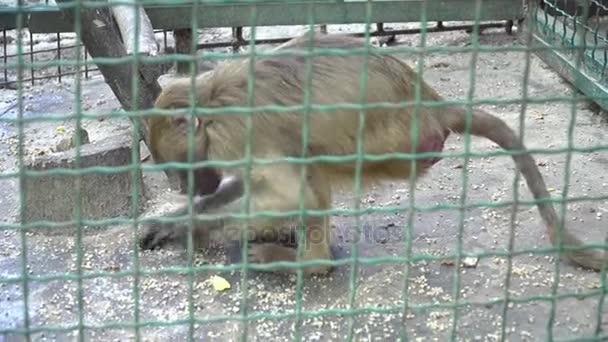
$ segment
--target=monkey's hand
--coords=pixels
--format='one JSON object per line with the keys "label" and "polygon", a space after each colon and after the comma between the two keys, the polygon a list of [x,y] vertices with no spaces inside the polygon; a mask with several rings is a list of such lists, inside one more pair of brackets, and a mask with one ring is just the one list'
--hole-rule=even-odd
{"label": "monkey's hand", "polygon": [[212,194],[204,196],[195,196],[194,201],[194,208],[195,213],[206,213],[222,207],[235,201],[243,196],[244,190],[244,184],[241,177],[230,175],[222,178],[215,192]]}
{"label": "monkey's hand", "polygon": [[[183,246],[186,245],[189,230],[188,222],[179,223],[173,222],[152,222],[145,226],[139,240],[140,249],[150,249],[161,248],[170,243],[177,243]],[[219,186],[213,194],[202,196],[195,196],[193,206],[194,214],[200,214],[209,213],[221,208],[233,202],[242,197],[244,191],[242,178],[235,176],[227,176],[222,178]],[[193,241],[199,245],[206,245],[208,242],[210,229],[221,227],[222,223],[221,219],[205,220],[199,220],[195,219],[193,230],[194,236]],[[176,217],[188,215],[188,209],[184,206],[167,215],[167,217]]]}
{"label": "monkey's hand", "polygon": [[[172,223],[158,222],[151,222],[145,225],[139,239],[139,245],[141,249],[146,249],[150,250],[163,247],[170,243],[181,242],[186,238],[187,229],[187,225],[171,222]],[[178,215],[170,215],[174,217]]]}

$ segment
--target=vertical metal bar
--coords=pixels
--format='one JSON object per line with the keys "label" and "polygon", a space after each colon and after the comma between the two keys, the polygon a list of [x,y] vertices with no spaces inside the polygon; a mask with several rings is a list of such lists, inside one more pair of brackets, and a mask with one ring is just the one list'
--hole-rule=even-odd
{"label": "vertical metal bar", "polygon": [[[84,331],[85,327],[83,310],[84,304],[82,268],[83,262],[83,221],[82,202],[83,198],[82,187],[82,177],[76,177],[74,186],[76,207],[75,205],[74,217],[77,229],[75,238],[76,256],[76,271],[78,276],[76,281],[77,287],[77,296],[76,300],[78,311],[78,325],[77,325],[79,341],[84,341]],[[82,82],[81,71],[80,48],[82,40],[82,0],[77,0],[74,10],[74,31],[76,35],[76,47],[75,56],[76,66],[74,82],[74,90],[75,94],[74,103],[74,111],[77,115],[75,120],[76,136],[75,165],[78,170],[82,167],[81,160],[81,149],[82,139],[81,134],[83,105],[81,100],[82,96]]]}
{"label": "vertical metal bar", "polygon": [[[601,74],[603,75],[606,73],[606,69],[608,65],[608,51],[607,49],[603,49],[604,56],[603,57],[603,63],[602,70]],[[608,32],[606,32],[605,39],[607,39],[608,41]]]}
{"label": "vertical metal bar", "polygon": [[[358,120],[356,138],[356,149],[357,157],[355,161],[354,172],[354,210],[356,210],[354,239],[350,248],[351,252],[349,282],[348,305],[349,310],[355,310],[357,305],[356,300],[357,292],[359,285],[358,277],[360,265],[359,258],[362,227],[360,206],[361,207],[362,192],[363,166],[365,150],[365,137],[364,132],[366,125],[366,116],[368,109],[368,84],[369,78],[368,72],[371,42],[372,8],[372,0],[367,0],[365,10],[365,18],[364,22],[365,26],[364,36],[365,40],[365,50],[363,65],[359,73],[359,102],[363,107],[358,110],[357,116]],[[355,334],[356,316],[350,314],[348,324],[347,339],[352,340]]]}
{"label": "vertical metal bar", "polygon": [[[507,262],[506,276],[503,287],[504,288],[501,321],[501,339],[507,339],[509,307],[512,296],[511,292],[513,280],[512,276],[513,263],[513,259],[512,255],[515,247],[515,232],[517,224],[517,216],[521,199],[518,185],[520,185],[521,173],[516,171],[512,182],[513,194],[513,203],[511,207],[509,237],[507,243],[509,255]],[[522,99],[519,117],[519,130],[518,134],[522,144],[524,144],[525,126],[525,118],[530,97],[529,90],[529,85],[531,74],[531,54],[532,56],[531,46],[533,39],[533,30],[527,30],[524,43],[526,47],[525,54],[524,74],[522,80]],[[536,27],[536,16],[529,15],[530,22],[533,27]]]}
{"label": "vertical metal bar", "polygon": [[238,27],[234,28],[233,26],[232,31],[233,42],[232,45],[233,53],[238,53],[239,49],[241,45],[244,45],[244,41],[242,27]]}
{"label": "vertical metal bar", "polygon": [[[133,241],[137,241],[138,213],[140,194],[139,186],[141,181],[139,172],[141,172],[140,155],[140,121],[135,120],[133,126],[131,155],[132,161],[137,167],[132,168],[131,181],[131,217],[133,220]],[[140,294],[139,290],[140,286],[140,261],[138,248],[134,245],[133,252],[133,267],[134,271],[133,278],[133,291],[134,321],[135,325],[134,332],[136,341],[140,341],[141,336],[140,327]],[[132,73],[137,74],[140,67],[143,63],[140,60],[140,37],[140,32],[142,23],[142,19],[139,13],[142,0],[135,0],[130,9],[135,15],[133,38],[134,40],[134,50],[131,61]],[[131,87],[131,91],[135,99],[139,99],[139,78],[134,78]],[[140,108],[139,102],[134,100],[132,109],[137,113]]]}
{"label": "vertical metal bar", "polygon": [[[244,184],[244,199],[241,208],[241,213],[247,216],[240,223],[241,229],[240,240],[243,241],[241,252],[242,265],[240,282],[242,294],[240,305],[243,320],[242,328],[241,341],[247,341],[248,332],[249,290],[249,260],[247,251],[249,240],[246,236],[246,228],[250,222],[249,215],[251,211],[251,193],[250,182],[253,165],[253,157],[252,146],[253,136],[252,129],[253,125],[252,112],[248,112],[246,116],[246,144],[244,154],[245,164],[243,177],[247,180]],[[258,15],[257,8],[253,6],[250,12],[250,22],[251,32],[248,46],[249,49],[247,53],[248,59],[247,100],[247,108],[254,108],[256,75],[254,71],[257,55],[255,42],[257,33],[257,25]],[[242,28],[236,30],[242,33]]]}
{"label": "vertical metal bar", "polygon": [[[188,54],[191,59],[181,64],[182,72],[189,73],[190,87],[189,101],[190,109],[189,115],[196,115],[195,111],[197,106],[196,91],[196,74],[198,70],[198,61],[196,57],[198,40],[199,24],[199,20],[198,1],[194,1],[192,8],[192,14],[190,22],[190,28],[182,31],[189,33],[189,39],[182,42],[181,46],[176,40],[176,50],[181,49],[178,53]],[[188,341],[194,341],[195,325],[195,316],[194,297],[193,299],[195,273],[193,272],[194,260],[194,250],[193,237],[194,221],[192,203],[192,199],[194,195],[194,170],[190,167],[187,171],[187,189],[182,189],[187,192],[189,200],[188,203],[188,213],[190,217],[188,224],[187,255],[188,275],[188,296],[187,300],[188,308]],[[194,150],[195,138],[194,125],[190,125],[187,133],[188,137],[187,162],[191,165],[195,161],[194,157],[195,149]],[[181,65],[178,63],[178,71]]]}
{"label": "vertical metal bar", "polygon": [[7,52],[7,38],[6,31],[7,30],[3,29],[3,49],[4,53],[3,53],[4,71],[4,80],[8,86],[8,70],[6,66],[8,61]]}
{"label": "vertical metal bar", "polygon": [[62,80],[61,59],[61,36],[60,32],[57,32],[57,57],[59,62],[57,66],[58,76],[58,80],[61,84]]}
{"label": "vertical metal bar", "polygon": [[507,20],[507,21],[505,25],[505,30],[508,35],[511,35],[513,30],[514,22],[513,20]]}
{"label": "vertical metal bar", "polygon": [[[581,73],[574,73],[572,83],[575,87],[571,88],[570,115],[570,119],[568,123],[567,137],[568,139],[567,149],[565,152],[565,158],[563,176],[563,187],[561,195],[563,199],[558,202],[560,213],[557,215],[562,218],[558,223],[556,231],[556,239],[554,246],[559,247],[555,259],[551,287],[550,299],[549,303],[551,304],[546,326],[546,334],[548,340],[554,340],[554,330],[556,323],[557,301],[558,303],[557,295],[559,290],[560,276],[564,271],[560,268],[560,263],[563,259],[562,257],[563,239],[565,227],[565,220],[568,202],[567,200],[571,190],[569,187],[571,176],[571,171],[573,152],[575,145],[573,140],[576,125],[577,111],[577,103],[576,99],[578,96],[576,88],[579,88],[582,80]],[[573,37],[571,43],[577,47],[574,53],[572,64],[574,64],[575,70],[579,70],[583,67],[585,50],[578,48],[585,45],[584,35],[580,35],[576,36],[578,42],[574,40],[579,23],[575,16],[573,19],[574,29]],[[582,16],[583,20],[581,24],[583,27],[587,25],[589,7],[584,5]],[[584,1],[587,5],[589,1]]]}
{"label": "vertical metal bar", "polygon": [[88,78],[89,78],[89,74],[88,61],[87,63],[88,57],[88,52],[85,45],[83,52],[84,51],[85,70],[85,79]]}
{"label": "vertical metal bar", "polygon": [[594,61],[595,59],[595,53],[597,49],[598,45],[598,32],[600,27],[599,12],[599,7],[597,7],[596,10],[596,17],[595,24],[593,30],[593,36],[594,44],[591,53],[591,57]]}
{"label": "vertical metal bar", "polygon": [[17,0],[16,33],[16,50],[17,68],[16,72],[17,104],[17,119],[15,124],[18,135],[17,153],[18,157],[17,163],[19,176],[19,204],[20,212],[19,214],[21,225],[19,230],[21,247],[21,279],[23,310],[23,316],[24,338],[27,342],[31,340],[30,295],[30,281],[28,269],[28,246],[27,229],[23,224],[27,219],[26,196],[26,168],[24,158],[24,122],[23,118],[24,114],[23,88],[24,72],[23,37],[21,33],[24,26],[24,0]]}
{"label": "vertical metal bar", "polygon": [[[462,299],[461,292],[462,287],[461,274],[463,247],[463,239],[465,223],[465,214],[464,209],[467,203],[469,195],[467,190],[469,186],[469,176],[467,172],[471,158],[471,132],[473,112],[473,101],[476,88],[478,57],[480,53],[480,36],[482,31],[480,26],[480,21],[482,5],[482,0],[475,0],[474,23],[472,29],[471,44],[473,48],[471,52],[471,58],[469,62],[468,88],[466,98],[465,112],[466,116],[464,128],[462,132],[464,143],[464,153],[462,174],[461,191],[459,198],[459,207],[458,230],[456,242],[456,257],[455,266],[453,270],[453,290],[452,295],[454,306],[451,325],[451,340],[456,340],[458,329],[458,322],[462,313],[458,309]],[[422,74],[422,68],[421,66],[418,73]],[[421,60],[420,66],[424,65]],[[416,188],[412,188],[412,193]]]}
{"label": "vertical metal bar", "polygon": [[32,87],[35,83],[35,78],[33,62],[34,64],[33,42],[33,35],[30,31],[29,33],[30,43],[30,63],[31,81]]}
{"label": "vertical metal bar", "polygon": [[[176,53],[183,54],[181,55],[189,54],[192,41],[198,41],[198,33],[193,31],[189,28],[186,29],[174,29],[173,33],[175,41],[175,47]],[[188,74],[190,71],[190,63],[178,61],[177,64],[177,74]],[[196,68],[194,72],[198,71]]]}

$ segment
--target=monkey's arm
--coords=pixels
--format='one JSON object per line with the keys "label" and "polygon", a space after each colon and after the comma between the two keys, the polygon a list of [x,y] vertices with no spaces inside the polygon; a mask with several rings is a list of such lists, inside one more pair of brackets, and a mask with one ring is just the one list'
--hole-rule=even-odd
{"label": "monkey's arm", "polygon": [[194,199],[193,211],[200,214],[210,210],[214,210],[231,203],[243,196],[244,190],[244,184],[242,179],[240,176],[230,175],[222,178],[217,190],[213,194],[204,196],[196,196]]}
{"label": "monkey's arm", "polygon": [[[239,176],[230,175],[222,178],[221,182],[215,192],[209,195],[200,196],[196,195],[193,200],[193,210],[194,214],[202,214],[224,208],[222,211],[227,211],[228,205],[234,202],[242,196],[244,191],[242,178]],[[188,228],[187,224],[172,222],[167,223],[159,222],[154,222],[147,225],[146,226],[139,242],[142,249],[153,249],[172,242],[184,242]],[[206,241],[199,240],[208,240],[209,230],[220,227],[223,222],[219,219],[208,220],[207,222],[197,222],[195,217],[195,232],[199,241],[206,245]],[[166,217],[176,217],[188,215],[188,206],[182,206],[166,215]],[[231,204],[230,209],[236,207]]]}
{"label": "monkey's arm", "polygon": [[[299,209],[299,191],[293,191],[293,180],[298,179],[298,174],[289,166],[275,166],[262,169],[252,170],[250,182],[250,208],[254,211],[286,211]],[[240,175],[223,176],[217,189],[213,194],[205,196],[195,196],[193,208],[195,214],[211,214],[219,216],[218,218],[194,218],[195,224],[194,230],[195,235],[207,235],[209,231],[227,226],[240,226],[239,222],[235,222],[229,217],[221,217],[240,212],[243,204],[244,181]],[[188,223],[166,223],[154,222],[147,225],[140,239],[140,246],[144,249],[155,249],[172,242],[182,242],[186,241],[188,230]],[[268,217],[257,217],[249,220],[248,225],[254,227],[274,226],[280,219]],[[317,209],[316,199],[311,189],[307,186],[305,198],[305,207],[313,209]],[[167,215],[168,217],[183,216],[188,214],[188,207],[184,206]]]}

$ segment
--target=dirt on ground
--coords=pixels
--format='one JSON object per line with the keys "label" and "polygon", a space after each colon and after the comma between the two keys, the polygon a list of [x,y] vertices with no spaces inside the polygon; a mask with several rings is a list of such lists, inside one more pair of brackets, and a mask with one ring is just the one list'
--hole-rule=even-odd
{"label": "dirt on ground", "polygon": [[[508,257],[512,207],[498,205],[513,198],[514,163],[508,156],[471,157],[466,166],[463,157],[444,158],[410,193],[408,182],[390,183],[372,188],[359,202],[364,207],[409,206],[413,194],[416,206],[458,205],[463,194],[471,208],[461,212],[453,209],[367,214],[360,218],[359,256],[377,263],[341,264],[328,276],[305,279],[300,290],[296,277],[248,271],[246,280],[240,271],[203,270],[190,275],[176,272],[187,265],[186,252],[176,249],[135,252],[133,226],[111,226],[101,230],[84,231],[80,256],[76,237],[29,232],[22,235],[18,229],[6,227],[0,233],[0,340],[21,340],[13,329],[25,328],[25,311],[35,340],[74,340],[82,327],[87,340],[132,340],[137,334],[146,341],[181,339],[235,341],[245,334],[252,340],[283,341],[299,336],[306,340],[340,341],[351,335],[358,341],[394,340],[405,334],[413,341],[438,341],[453,337],[460,341],[532,341],[554,338],[607,338],[608,317],[600,274],[557,261],[553,255],[530,252],[551,247],[536,207],[520,205],[514,227],[514,251],[529,251]],[[525,142],[530,149],[549,149],[552,153],[534,155],[552,194],[557,196],[567,191],[567,198],[582,198],[567,205],[567,227],[588,243],[605,241],[608,203],[583,198],[605,196],[608,191],[608,150],[568,153],[558,151],[568,148],[570,122],[575,114],[572,145],[583,150],[606,143],[607,121],[604,115],[592,110],[589,103],[544,102],[525,105]],[[473,99],[521,100],[526,59],[523,52],[481,52],[476,59]],[[131,128],[129,120],[108,116],[121,108],[101,76],[94,74],[82,81],[82,107],[99,113],[99,117],[82,122],[92,142]],[[19,126],[4,121],[0,123],[0,165],[3,175],[15,175],[0,178],[0,217],[5,224],[19,223],[18,154]],[[447,98],[465,100],[470,89],[471,54],[431,54],[424,59],[424,78]],[[77,102],[75,81],[65,76],[60,84],[57,80],[41,81],[23,90],[24,116],[74,113]],[[48,152],[73,130],[74,121],[31,121],[24,125],[25,159]],[[531,55],[527,94],[529,98],[571,96],[572,88],[535,56]],[[333,249],[336,259],[349,259],[357,224],[354,216],[334,216]],[[170,188],[162,174],[145,172],[144,182],[149,198],[144,215],[159,214]],[[195,255],[195,265],[226,265],[239,260],[239,246],[218,244]],[[461,31],[428,34],[428,46],[465,46],[471,44],[471,34]],[[482,105],[515,128],[519,129],[521,104]],[[480,35],[482,45],[499,47],[518,46],[516,38],[499,29],[491,29]],[[17,89],[0,89],[0,115],[5,118],[17,117]],[[304,27],[259,29],[257,37],[286,36],[304,32]],[[464,253],[496,253],[492,256],[465,259],[461,268],[444,258],[460,250]],[[499,148],[489,141],[473,137],[470,150],[477,153],[497,152]],[[344,191],[335,195],[335,208],[354,208],[356,198],[352,192]],[[450,153],[464,152],[464,138],[452,135],[445,148]],[[205,31],[200,40],[229,39],[230,29]],[[410,255],[416,259],[409,269],[404,262],[390,259],[407,255],[406,231],[412,234]],[[420,35],[397,37],[397,44],[418,45]],[[212,287],[217,275],[229,282],[230,288],[220,292]],[[24,274],[48,279],[28,281],[25,302],[23,281],[13,281]],[[520,199],[531,199],[526,183],[521,180],[518,186]],[[362,30],[358,25],[329,27],[329,32]],[[136,277],[121,274],[138,269],[155,273]],[[403,54],[403,58],[416,65],[416,56]],[[78,259],[85,279],[78,280]],[[173,77],[170,73],[160,78],[163,84]],[[411,26],[391,24],[392,29]],[[37,39],[45,43],[49,35]]]}

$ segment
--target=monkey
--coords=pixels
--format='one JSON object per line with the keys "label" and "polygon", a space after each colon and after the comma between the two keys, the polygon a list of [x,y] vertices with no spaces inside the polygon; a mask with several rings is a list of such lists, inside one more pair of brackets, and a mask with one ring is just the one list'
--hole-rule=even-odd
{"label": "monkey", "polygon": [[[343,106],[331,111],[310,108],[308,115],[308,144],[303,145],[302,111],[291,109],[281,111],[259,110],[251,114],[250,152],[252,157],[279,160],[275,163],[252,164],[247,174],[244,166],[233,166],[209,173],[212,177],[198,177],[195,182],[212,193],[219,190],[215,186],[225,173],[249,183],[250,189],[248,198],[250,211],[298,212],[302,200],[304,209],[321,213],[306,215],[303,220],[305,246],[301,260],[297,257],[296,249],[273,243],[251,243],[247,253],[250,262],[258,262],[331,260],[329,235],[330,221],[326,211],[331,209],[332,189],[352,183],[359,166],[363,186],[389,180],[417,180],[426,175],[429,169],[440,161],[445,142],[450,134],[470,134],[491,140],[503,149],[513,152],[512,157],[519,172],[523,175],[534,198],[552,244],[557,244],[559,219],[553,205],[545,200],[550,198],[543,176],[518,135],[500,118],[481,109],[471,109],[469,130],[467,124],[468,110],[456,105],[418,107],[417,114],[417,144],[411,132],[415,112],[411,105],[367,107],[363,113],[365,124],[359,132],[359,108]],[[358,104],[363,100],[367,105],[381,103],[398,104],[416,99],[417,74],[406,62],[391,54],[383,53],[370,46],[367,54],[333,54],[309,56],[312,75],[307,85],[307,58],[301,55],[257,57],[253,63],[254,91],[252,102],[255,107],[271,105],[296,106],[303,104],[308,85],[310,103],[316,105]],[[248,118],[238,113],[226,113],[219,115],[188,115],[176,113],[149,117],[151,152],[158,161],[186,161],[188,130],[193,127],[195,141],[193,155],[197,161],[225,160],[230,161],[243,160],[248,142]],[[248,106],[249,60],[232,60],[221,64],[211,71],[195,76],[196,107],[219,108],[233,106]],[[354,156],[357,151],[358,132],[363,137],[362,148],[366,155],[393,153],[437,153],[437,157],[398,158],[394,157],[357,162],[353,157],[337,163],[320,159],[306,164],[306,177],[300,185],[301,165],[279,161],[285,157]],[[166,86],[156,100],[155,108],[170,110],[189,108],[190,78],[180,78]],[[342,34],[311,34],[313,48],[341,49],[366,48],[365,40]],[[591,249],[571,249],[562,252],[566,259],[582,267],[599,270],[606,259]],[[257,216],[250,217],[246,229],[255,232],[266,229],[278,229],[298,218]],[[143,229],[140,248],[149,249],[163,246],[155,237],[177,229],[174,225],[166,225],[159,229]],[[214,207],[213,212],[227,215],[238,211],[246,198],[237,192],[232,192],[227,203]],[[273,50],[307,51],[311,38],[306,33],[281,45]],[[419,85],[419,96],[422,101],[436,102],[444,100],[439,93],[421,78]],[[302,268],[305,275],[326,274],[333,269],[327,263],[309,264]],[[197,231],[219,226],[223,229],[238,224],[235,219],[228,218],[196,226]],[[566,229],[560,233],[565,246],[579,246],[583,243]],[[367,71],[367,88],[362,94],[359,83],[362,67]],[[288,267],[277,271],[294,272],[297,267]]]}

